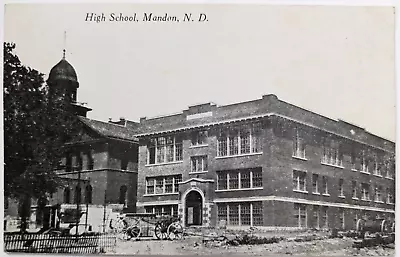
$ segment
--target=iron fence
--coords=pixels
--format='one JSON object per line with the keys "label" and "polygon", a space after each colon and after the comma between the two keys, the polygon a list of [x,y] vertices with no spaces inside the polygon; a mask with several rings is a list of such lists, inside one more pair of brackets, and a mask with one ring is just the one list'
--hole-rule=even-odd
{"label": "iron fence", "polygon": [[60,253],[83,254],[91,254],[112,253],[116,253],[116,236],[114,235],[103,234],[72,236],[62,236],[47,234],[4,234],[4,251],[7,252],[40,253]]}

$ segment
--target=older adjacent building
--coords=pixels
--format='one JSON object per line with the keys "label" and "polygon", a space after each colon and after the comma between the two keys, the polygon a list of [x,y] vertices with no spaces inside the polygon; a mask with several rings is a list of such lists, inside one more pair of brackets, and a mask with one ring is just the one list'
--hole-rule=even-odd
{"label": "older adjacent building", "polygon": [[[69,141],[65,142],[68,154],[63,158],[62,163],[57,172],[64,182],[62,187],[48,199],[43,199],[47,205],[44,214],[37,209],[37,199],[32,199],[32,206],[30,228],[32,229],[51,226],[55,226],[57,218],[57,212],[67,209],[75,209],[79,207],[81,211],[88,212],[88,218],[93,230],[100,230],[104,228],[104,206],[110,211],[123,212],[121,211],[136,212],[136,207],[138,148],[138,140],[134,135],[134,128],[140,124],[122,119],[118,122],[105,122],[87,118],[87,112],[92,110],[77,101],[77,91],[79,84],[75,69],[65,58],[65,53],[63,59],[51,69],[47,82],[49,86],[50,101],[56,101],[61,98],[70,103],[71,110],[78,120],[74,134]],[[5,208],[5,230],[18,230],[19,217],[18,202],[7,198]]]}
{"label": "older adjacent building", "polygon": [[275,95],[264,95],[262,99],[218,107],[211,103],[192,106],[178,114],[154,118],[141,118],[137,136],[139,140],[137,212],[180,214],[184,225],[215,226],[224,219],[229,226],[305,227],[354,229],[359,218],[365,217],[394,219],[395,165],[394,161],[395,143],[370,133],[364,129],[341,120],[334,120],[301,108],[278,99]]}

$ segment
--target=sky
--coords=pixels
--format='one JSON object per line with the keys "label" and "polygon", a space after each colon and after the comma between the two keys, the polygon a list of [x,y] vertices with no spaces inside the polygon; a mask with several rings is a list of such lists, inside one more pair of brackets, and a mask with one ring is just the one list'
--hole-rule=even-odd
{"label": "sky", "polygon": [[[210,102],[223,105],[258,99],[267,94],[275,94],[282,100],[334,119],[341,119],[365,128],[372,133],[391,140],[395,140],[395,118],[394,15],[392,7],[289,6],[214,4],[210,5],[114,4],[10,4],[5,6],[4,29],[4,41],[17,43],[16,53],[24,64],[44,73],[46,80],[50,70],[62,57],[62,49],[66,48],[66,58],[76,70],[80,86],[78,90],[78,101],[87,103],[93,109],[87,117],[106,121],[110,118],[117,120],[121,117],[135,121],[142,117],[151,117],[179,112],[195,104]],[[110,13],[141,16],[146,13],[175,15],[180,18],[186,13],[191,13],[196,17],[201,13],[206,14],[208,22],[172,22],[168,23],[124,22],[85,22],[87,13],[104,14],[107,18]],[[68,35],[64,41],[64,30]]]}

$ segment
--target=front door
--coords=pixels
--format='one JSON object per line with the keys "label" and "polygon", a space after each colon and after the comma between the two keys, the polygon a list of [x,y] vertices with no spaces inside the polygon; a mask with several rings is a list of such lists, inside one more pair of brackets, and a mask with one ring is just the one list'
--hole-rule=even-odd
{"label": "front door", "polygon": [[203,200],[202,197],[199,192],[195,191],[192,191],[187,194],[185,205],[186,205],[185,210],[186,215],[185,216],[186,226],[197,225],[202,225],[202,204]]}

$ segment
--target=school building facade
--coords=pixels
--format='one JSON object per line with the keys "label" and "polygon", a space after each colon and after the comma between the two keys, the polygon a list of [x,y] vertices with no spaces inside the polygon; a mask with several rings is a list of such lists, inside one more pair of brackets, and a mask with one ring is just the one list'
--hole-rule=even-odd
{"label": "school building facade", "polygon": [[394,221],[395,185],[395,143],[372,134],[364,129],[341,120],[334,120],[285,102],[272,95],[264,95],[261,99],[219,107],[211,103],[192,106],[178,114],[154,118],[141,118],[136,136],[139,140],[138,159],[137,212],[180,215],[185,226],[217,226],[223,219],[229,227],[252,226],[297,228],[302,227],[354,229],[359,218],[384,218]]}

